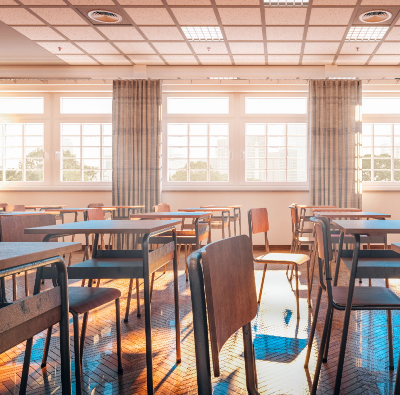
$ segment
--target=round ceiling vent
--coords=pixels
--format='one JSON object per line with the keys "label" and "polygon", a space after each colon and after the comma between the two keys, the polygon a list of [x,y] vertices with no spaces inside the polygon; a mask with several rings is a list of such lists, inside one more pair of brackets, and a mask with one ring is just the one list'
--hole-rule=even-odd
{"label": "round ceiling vent", "polygon": [[88,15],[91,19],[101,23],[117,23],[121,21],[122,20],[122,16],[113,12],[108,11],[104,10],[93,10],[88,13]]}
{"label": "round ceiling vent", "polygon": [[384,22],[388,20],[393,16],[390,12],[381,10],[372,10],[374,11],[369,11],[362,14],[359,18],[362,22],[370,24],[380,23]]}

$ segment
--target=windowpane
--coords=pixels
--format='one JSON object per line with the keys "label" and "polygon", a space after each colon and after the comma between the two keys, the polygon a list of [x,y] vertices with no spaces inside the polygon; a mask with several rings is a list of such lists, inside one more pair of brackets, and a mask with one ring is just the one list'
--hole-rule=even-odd
{"label": "windowpane", "polygon": [[400,114],[400,98],[363,98],[362,110],[363,114]]}
{"label": "windowpane", "polygon": [[169,97],[167,103],[167,110],[168,114],[229,114],[229,98],[227,97],[182,97]]}
{"label": "windowpane", "polygon": [[31,97],[27,98],[17,97],[0,97],[0,114],[44,114],[44,97]]}
{"label": "windowpane", "polygon": [[99,97],[95,98],[83,97],[78,98],[68,97],[62,97],[61,100],[61,113],[64,114],[112,114],[112,97]]}
{"label": "windowpane", "polygon": [[245,102],[245,110],[246,114],[307,114],[307,99],[303,97],[301,98],[279,98],[275,97],[271,98],[261,97],[246,97]]}
{"label": "windowpane", "polygon": [[111,124],[61,124],[61,150],[62,154],[61,173],[61,180],[65,182],[110,182],[112,175],[112,146],[103,147],[105,145],[111,145],[111,141],[112,137],[106,134],[110,132]]}

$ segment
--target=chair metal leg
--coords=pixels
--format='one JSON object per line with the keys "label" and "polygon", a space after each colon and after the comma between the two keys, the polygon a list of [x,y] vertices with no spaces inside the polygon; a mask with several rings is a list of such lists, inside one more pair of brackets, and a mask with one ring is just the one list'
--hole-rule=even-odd
{"label": "chair metal leg", "polygon": [[117,347],[118,367],[118,374],[121,375],[123,374],[122,361],[122,357],[121,336],[121,332],[120,311],[120,302],[119,298],[115,300],[116,314],[116,322],[117,342]]}
{"label": "chair metal leg", "polygon": [[76,388],[76,392],[77,394],[81,394],[81,368],[80,357],[79,336],[79,317],[76,313],[71,311],[73,318],[74,340],[74,358],[75,368]]}
{"label": "chair metal leg", "polygon": [[263,272],[262,280],[259,294],[258,303],[262,302],[261,301],[262,294],[264,282],[267,268],[267,264],[265,264]]}
{"label": "chair metal leg", "polygon": [[26,394],[27,384],[29,373],[29,369],[31,357],[32,348],[33,342],[33,338],[31,338],[26,341],[25,353],[23,365],[22,376],[21,375],[20,389],[19,393],[20,395],[24,395]]}
{"label": "chair metal leg", "polygon": [[326,363],[327,361],[329,348],[331,332],[332,327],[333,323],[333,319],[334,309],[332,309],[331,314],[329,321],[329,324],[327,338],[324,353],[322,360],[323,363]]}
{"label": "chair metal leg", "polygon": [[315,310],[312,324],[309,337],[307,351],[304,367],[304,368],[308,368],[308,365],[310,357],[312,346],[313,341],[317,322],[320,305],[321,298],[322,294],[322,289],[320,286],[319,288]]}
{"label": "chair metal leg", "polygon": [[256,368],[255,361],[254,349],[252,339],[251,328],[251,324],[250,322],[242,327],[244,346],[244,356],[245,364],[246,380],[247,390],[249,394],[254,395],[259,395],[258,389]]}
{"label": "chair metal leg", "polygon": [[14,301],[17,300],[17,283],[16,274],[13,274],[12,277],[13,293],[13,299]]}
{"label": "chair metal leg", "polygon": [[310,261],[307,261],[306,265],[307,277],[307,301],[309,309],[311,307],[310,298],[310,280],[309,276],[310,270]]}
{"label": "chair metal leg", "polygon": [[[133,282],[134,278],[130,279],[129,287],[128,292],[127,302],[125,315],[124,322],[128,322],[129,316],[130,306],[132,291],[133,286]],[[138,292],[138,286],[137,288],[137,294]]]}
{"label": "chair metal leg", "polygon": [[299,299],[299,274],[298,265],[293,265],[295,266],[296,276],[296,296],[297,314],[297,320],[301,319],[300,318],[300,314]]}
{"label": "chair metal leg", "polygon": [[82,365],[83,349],[84,351],[85,338],[87,326],[89,312],[86,312],[85,314],[84,312],[83,319],[81,332],[80,347],[80,362]]}
{"label": "chair metal leg", "polygon": [[41,367],[42,369],[46,367],[48,354],[50,345],[52,330],[52,326],[50,326],[47,331],[46,339],[45,343],[44,350],[43,354]]}
{"label": "chair metal leg", "polygon": [[188,269],[186,264],[188,256],[189,247],[190,246],[186,244],[184,245],[185,251],[185,271],[186,281],[188,281]]}
{"label": "chair metal leg", "polygon": [[141,317],[140,304],[140,290],[139,279],[136,279],[136,289],[137,307],[137,317]]}
{"label": "chair metal leg", "polygon": [[[387,310],[387,320],[388,334],[389,354],[389,370],[394,370],[394,366],[393,347],[393,340],[392,321],[392,317],[391,310]],[[385,279],[385,284],[388,289],[389,287],[389,279]]]}
{"label": "chair metal leg", "polygon": [[25,294],[27,298],[29,295],[29,284],[28,271],[25,271]]}
{"label": "chair metal leg", "polygon": [[152,275],[151,279],[150,292],[150,301],[152,301],[152,296],[154,284],[155,276],[155,272],[153,272]]}

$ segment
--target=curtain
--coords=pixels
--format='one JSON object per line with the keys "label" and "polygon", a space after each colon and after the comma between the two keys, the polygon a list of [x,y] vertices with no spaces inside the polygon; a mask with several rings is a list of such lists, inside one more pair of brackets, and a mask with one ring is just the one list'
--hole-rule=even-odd
{"label": "curtain", "polygon": [[357,80],[310,80],[309,85],[309,105],[310,157],[311,167],[310,176],[311,200],[313,205],[333,205],[344,208],[349,207],[362,208],[360,156],[361,134],[362,125],[361,118],[362,90],[362,82]]}
{"label": "curtain", "polygon": [[153,206],[160,202],[160,181],[161,125],[161,80],[114,80],[113,85],[113,170],[112,193],[113,205],[144,205],[146,212],[152,211]]}

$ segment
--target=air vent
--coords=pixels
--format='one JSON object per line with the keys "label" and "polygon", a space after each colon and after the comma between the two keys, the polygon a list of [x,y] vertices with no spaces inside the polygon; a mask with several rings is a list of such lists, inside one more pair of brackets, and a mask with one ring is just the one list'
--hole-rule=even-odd
{"label": "air vent", "polygon": [[388,20],[393,16],[390,12],[381,10],[372,10],[374,11],[369,11],[362,14],[359,18],[363,23],[373,24],[382,23]]}
{"label": "air vent", "polygon": [[123,19],[120,15],[110,11],[102,10],[93,10],[89,12],[88,11],[88,16],[93,20],[100,23],[111,24],[118,23]]}

